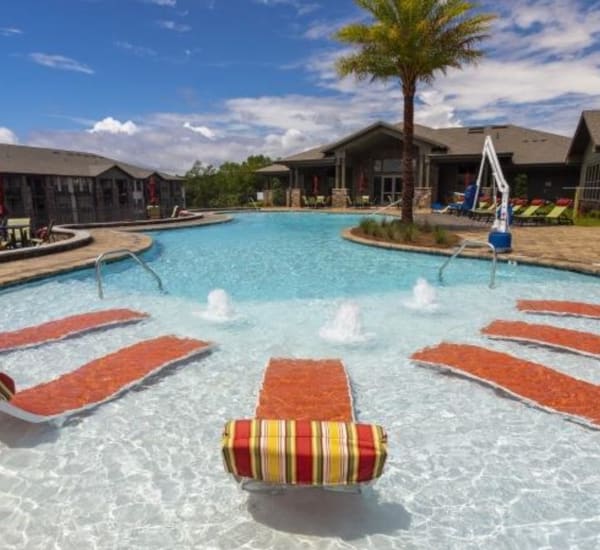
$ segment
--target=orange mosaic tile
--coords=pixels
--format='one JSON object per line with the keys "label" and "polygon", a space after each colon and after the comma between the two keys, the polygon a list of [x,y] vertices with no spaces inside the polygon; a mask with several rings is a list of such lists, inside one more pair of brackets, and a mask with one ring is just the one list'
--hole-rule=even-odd
{"label": "orange mosaic tile", "polygon": [[206,351],[211,347],[210,343],[192,339],[184,339],[171,336],[163,336],[157,338],[140,342],[93,361],[77,369],[49,382],[17,392],[9,404],[13,407],[38,415],[50,417],[62,415],[79,410],[104,401],[121,392],[148,376],[172,363],[185,359]]}
{"label": "orange mosaic tile", "polygon": [[341,360],[317,360],[272,358],[267,366],[256,411],[256,419],[315,420],[353,422],[352,400],[347,375]]}
{"label": "orange mosaic tile", "polygon": [[482,333],[492,338],[532,343],[600,358],[600,335],[540,324],[533,324],[517,321],[498,321],[493,322],[482,330]]}
{"label": "orange mosaic tile", "polygon": [[75,315],[11,332],[0,333],[0,352],[29,347],[66,338],[93,330],[103,329],[110,326],[136,322],[149,316],[146,314],[127,309],[111,309]]}
{"label": "orange mosaic tile", "polygon": [[424,349],[413,354],[411,359],[420,365],[448,370],[474,379],[494,387],[499,387],[511,394],[539,407],[583,419],[589,424],[600,427],[600,386],[578,379],[536,363],[531,362],[503,353],[485,349],[477,346],[443,343],[437,346]]}
{"label": "orange mosaic tile", "polygon": [[528,313],[573,316],[600,319],[600,304],[593,304],[567,301],[547,300],[519,300],[516,307],[521,311]]}

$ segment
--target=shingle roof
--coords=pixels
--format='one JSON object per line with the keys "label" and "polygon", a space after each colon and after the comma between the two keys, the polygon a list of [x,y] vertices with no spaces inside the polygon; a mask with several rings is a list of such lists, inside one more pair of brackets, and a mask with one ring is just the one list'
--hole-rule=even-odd
{"label": "shingle roof", "polygon": [[560,164],[565,162],[566,157],[570,142],[570,138],[542,131],[511,125],[499,125],[475,128],[460,127],[439,129],[435,130],[438,139],[447,145],[446,156],[456,155],[475,156],[481,155],[485,138],[488,134],[492,136],[497,154],[512,154],[513,163],[518,165],[541,164]]}
{"label": "shingle roof", "polygon": [[[492,135],[497,154],[511,154],[513,162],[520,165],[537,164],[560,164],[565,162],[570,141],[568,137],[532,129],[511,125],[501,125],[473,128],[459,127],[435,129],[415,123],[415,137],[433,145],[439,150],[435,155],[439,158],[457,156],[480,156],[486,135]],[[335,142],[308,150],[285,158],[281,162],[317,161],[325,159],[337,148],[379,127],[399,132],[403,131],[402,123],[391,125],[383,122],[379,122],[366,127]]]}
{"label": "shingle roof", "polygon": [[281,164],[273,164],[254,171],[254,173],[259,174],[267,175],[274,174],[272,175],[279,174],[285,174],[289,173],[290,169],[286,166]]}
{"label": "shingle roof", "polygon": [[595,110],[593,111],[584,111],[582,115],[585,121],[592,140],[595,146],[600,146],[600,110]]}
{"label": "shingle roof", "polygon": [[52,175],[82,177],[95,177],[114,167],[118,167],[136,179],[145,179],[153,174],[157,174],[166,179],[175,180],[180,178],[152,170],[125,163],[92,153],[6,144],[0,144],[0,173]]}
{"label": "shingle roof", "polygon": [[600,150],[600,109],[593,111],[583,111],[579,121],[568,151],[567,159],[572,162],[577,162],[582,159],[585,152],[590,143],[595,149]]}

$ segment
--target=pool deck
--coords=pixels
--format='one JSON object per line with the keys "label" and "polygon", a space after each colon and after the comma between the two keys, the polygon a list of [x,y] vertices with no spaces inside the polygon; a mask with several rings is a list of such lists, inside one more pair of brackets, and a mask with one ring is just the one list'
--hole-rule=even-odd
{"label": "pool deck", "polygon": [[232,217],[222,214],[215,214],[191,221],[183,221],[179,223],[161,224],[159,220],[152,225],[86,229],[92,238],[92,242],[85,246],[52,254],[0,263],[0,288],[31,281],[74,270],[93,267],[96,259],[99,255],[110,250],[121,249],[128,249],[135,253],[139,253],[149,249],[153,242],[152,238],[141,231],[166,230],[204,226],[230,221]]}
{"label": "pool deck", "polygon": [[[517,263],[562,269],[592,275],[600,276],[600,227],[584,227],[569,225],[538,225],[511,227],[513,252],[498,254],[499,261],[512,261]],[[432,225],[440,225],[457,234],[462,239],[481,241],[487,241],[490,226],[464,218],[441,214],[423,213],[415,214],[418,221],[427,221]],[[386,248],[445,255],[451,255],[455,249],[434,249],[400,244],[380,243],[354,236],[345,231],[343,237],[361,244]],[[467,248],[462,255],[479,258],[489,259],[492,253],[486,248]]]}
{"label": "pool deck", "polygon": [[[86,229],[92,235],[92,242],[83,247],[54,254],[0,263],[0,288],[34,280],[78,269],[93,267],[95,260],[101,253],[111,250],[125,248],[137,253],[145,251],[152,246],[152,238],[141,231],[172,229],[201,226],[230,221],[231,217],[224,214],[213,214],[202,219],[175,224],[163,224],[159,221],[151,226],[136,226]],[[600,276],[600,227],[552,226],[516,227],[512,229],[513,243],[513,253],[498,255],[501,260],[563,269]],[[419,212],[416,218],[446,227],[464,239],[487,240],[488,226],[464,218]],[[375,243],[352,236],[352,240],[360,243],[407,250],[449,255],[453,250],[418,249],[410,246]],[[487,249],[466,249],[465,255],[490,259],[490,254]],[[369,215],[370,211],[365,209],[325,210],[321,209],[316,212],[348,213]],[[290,212],[289,208],[276,210]]]}

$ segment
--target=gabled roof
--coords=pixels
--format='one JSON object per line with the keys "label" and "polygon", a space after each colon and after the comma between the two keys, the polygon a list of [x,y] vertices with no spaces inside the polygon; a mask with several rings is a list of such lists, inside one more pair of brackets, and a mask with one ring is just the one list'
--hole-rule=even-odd
{"label": "gabled roof", "polygon": [[513,163],[519,165],[546,164],[563,164],[565,160],[570,141],[567,137],[538,130],[511,125],[495,125],[483,127],[465,127],[445,128],[434,130],[439,141],[445,143],[448,148],[443,156],[481,156],[486,135],[492,136],[496,152],[500,155],[512,155]]}
{"label": "gabled roof", "polygon": [[154,174],[169,180],[177,180],[181,178],[122,162],[92,153],[17,145],[5,144],[0,144],[0,173],[27,174],[81,177],[96,177],[115,167],[130,175],[133,179],[145,179]]}
{"label": "gabled roof", "polygon": [[286,174],[290,172],[290,170],[287,166],[280,164],[273,164],[254,171],[254,173],[258,174],[267,175],[271,175]]}
{"label": "gabled roof", "polygon": [[[482,127],[456,127],[435,129],[415,123],[415,138],[433,145],[436,150],[432,156],[439,159],[446,158],[480,156],[486,135],[492,135],[498,155],[511,156],[514,163],[519,165],[542,164],[561,164],[565,162],[570,141],[567,137],[538,130],[525,128],[513,125],[498,125]],[[281,163],[320,161],[332,157],[335,150],[363,137],[369,133],[381,129],[401,140],[403,128],[403,123],[393,124],[377,122],[332,143],[311,149],[282,159]]]}
{"label": "gabled roof", "polygon": [[567,156],[567,160],[575,160],[575,157],[583,155],[590,142],[595,149],[600,148],[600,110],[583,111],[573,138],[570,144]]}

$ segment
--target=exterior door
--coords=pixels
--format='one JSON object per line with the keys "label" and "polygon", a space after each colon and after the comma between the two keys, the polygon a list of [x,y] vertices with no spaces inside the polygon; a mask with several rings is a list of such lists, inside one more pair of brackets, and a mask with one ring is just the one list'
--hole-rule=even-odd
{"label": "exterior door", "polygon": [[402,180],[400,176],[392,175],[378,177],[379,183],[379,187],[377,197],[379,200],[380,204],[389,204],[398,201],[401,197],[402,186],[401,182]]}

